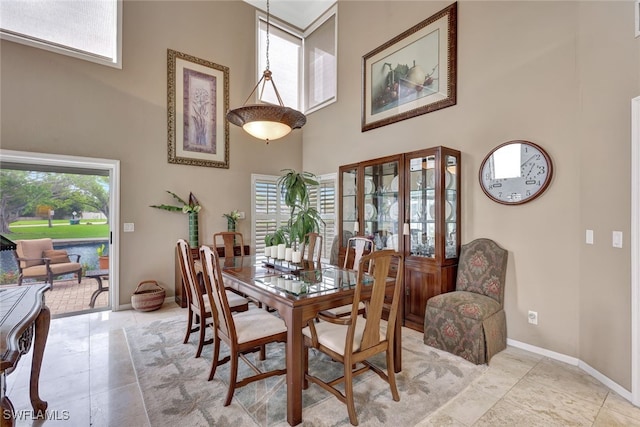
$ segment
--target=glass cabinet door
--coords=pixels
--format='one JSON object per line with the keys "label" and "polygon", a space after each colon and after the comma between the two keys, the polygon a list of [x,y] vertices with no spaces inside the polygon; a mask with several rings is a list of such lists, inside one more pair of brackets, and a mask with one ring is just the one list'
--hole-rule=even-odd
{"label": "glass cabinet door", "polygon": [[363,180],[363,203],[361,219],[364,226],[363,235],[373,240],[376,250],[387,249],[397,250],[400,242],[398,219],[402,208],[399,204],[400,179],[399,174],[400,161],[391,161],[389,162],[365,166]]}
{"label": "glass cabinet door", "polygon": [[357,223],[358,219],[357,200],[357,175],[358,169],[354,167],[342,171],[340,178],[342,187],[341,196],[341,207],[342,213],[341,222],[342,220],[341,229],[345,232],[350,232],[354,235],[358,234],[358,227]]}
{"label": "glass cabinet door", "polygon": [[458,184],[459,164],[459,158],[437,149],[417,152],[407,160],[405,166],[408,170],[408,216],[405,220],[405,234],[409,234],[409,255],[424,258],[452,259],[458,257],[457,233],[459,198]]}
{"label": "glass cabinet door", "polygon": [[444,164],[445,162],[445,186],[444,184],[445,197],[445,258],[458,258],[457,233],[458,208],[459,202],[458,203],[459,192],[457,186],[458,185],[459,165],[456,157],[449,155],[445,155]]}
{"label": "glass cabinet door", "polygon": [[410,158],[409,163],[409,187],[408,191],[409,197],[408,216],[406,220],[409,225],[410,255],[435,258],[436,218],[436,170],[435,165],[436,159],[435,155],[427,155],[422,157]]}

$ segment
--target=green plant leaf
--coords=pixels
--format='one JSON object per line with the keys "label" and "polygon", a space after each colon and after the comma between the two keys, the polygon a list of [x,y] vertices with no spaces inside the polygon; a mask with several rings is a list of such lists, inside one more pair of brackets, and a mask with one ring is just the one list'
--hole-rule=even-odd
{"label": "green plant leaf", "polygon": [[163,205],[150,205],[150,207],[161,209],[169,211],[177,211],[182,212],[182,207],[167,205],[161,204]]}

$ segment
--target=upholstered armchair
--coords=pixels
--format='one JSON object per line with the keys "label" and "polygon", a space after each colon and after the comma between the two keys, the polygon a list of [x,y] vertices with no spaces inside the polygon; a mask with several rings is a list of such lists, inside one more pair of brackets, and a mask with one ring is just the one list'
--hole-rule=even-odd
{"label": "upholstered armchair", "polygon": [[[27,278],[40,279],[44,279],[53,286],[53,281],[54,277],[71,273],[76,274],[78,282],[81,283],[82,273],[82,267],[79,261],[80,255],[69,254],[64,250],[54,250],[52,239],[48,238],[43,239],[21,240],[16,240],[16,248],[14,252],[17,261],[19,272],[18,281],[18,285],[22,284],[23,279]],[[74,262],[69,257],[75,257]]]}
{"label": "upholstered armchair", "polygon": [[476,364],[488,363],[492,356],[506,348],[506,319],[504,309],[504,289],[507,265],[508,251],[502,248],[490,239],[481,238],[462,246],[459,260],[455,291],[434,296],[428,300],[426,310],[424,324],[424,343],[462,357]]}

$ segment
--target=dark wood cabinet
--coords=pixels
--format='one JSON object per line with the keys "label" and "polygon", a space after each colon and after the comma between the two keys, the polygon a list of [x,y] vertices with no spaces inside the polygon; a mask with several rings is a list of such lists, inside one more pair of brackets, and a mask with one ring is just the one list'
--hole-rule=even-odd
{"label": "dark wood cabinet", "polygon": [[[175,273],[174,290],[175,294],[174,299],[179,306],[183,308],[187,307],[186,290],[182,278],[178,257],[179,255],[177,249],[175,252]],[[190,248],[194,260],[199,259],[199,248],[194,248]],[[241,256],[241,249],[239,245],[235,245],[234,248],[234,256]],[[217,247],[216,249],[219,257],[224,257],[224,247]],[[244,245],[244,251],[245,255],[250,255],[250,245]]]}
{"label": "dark wood cabinet", "polygon": [[431,297],[454,289],[460,243],[460,152],[446,147],[435,147],[341,166],[339,177],[340,206],[339,213],[339,232],[345,239],[354,234],[372,238],[377,250],[390,248],[401,252],[405,258],[405,264],[403,317],[405,326],[422,331],[427,300]]}

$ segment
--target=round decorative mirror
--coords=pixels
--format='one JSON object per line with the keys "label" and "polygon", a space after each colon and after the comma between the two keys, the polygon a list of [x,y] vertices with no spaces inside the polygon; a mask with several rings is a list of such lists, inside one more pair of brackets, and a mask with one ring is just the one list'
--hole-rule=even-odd
{"label": "round decorative mirror", "polygon": [[498,203],[509,205],[516,205],[528,202],[540,196],[546,189],[550,183],[552,177],[553,169],[551,158],[543,148],[531,142],[520,140],[513,140],[500,145],[493,149],[484,159],[479,170],[479,179],[482,190],[491,199]]}

